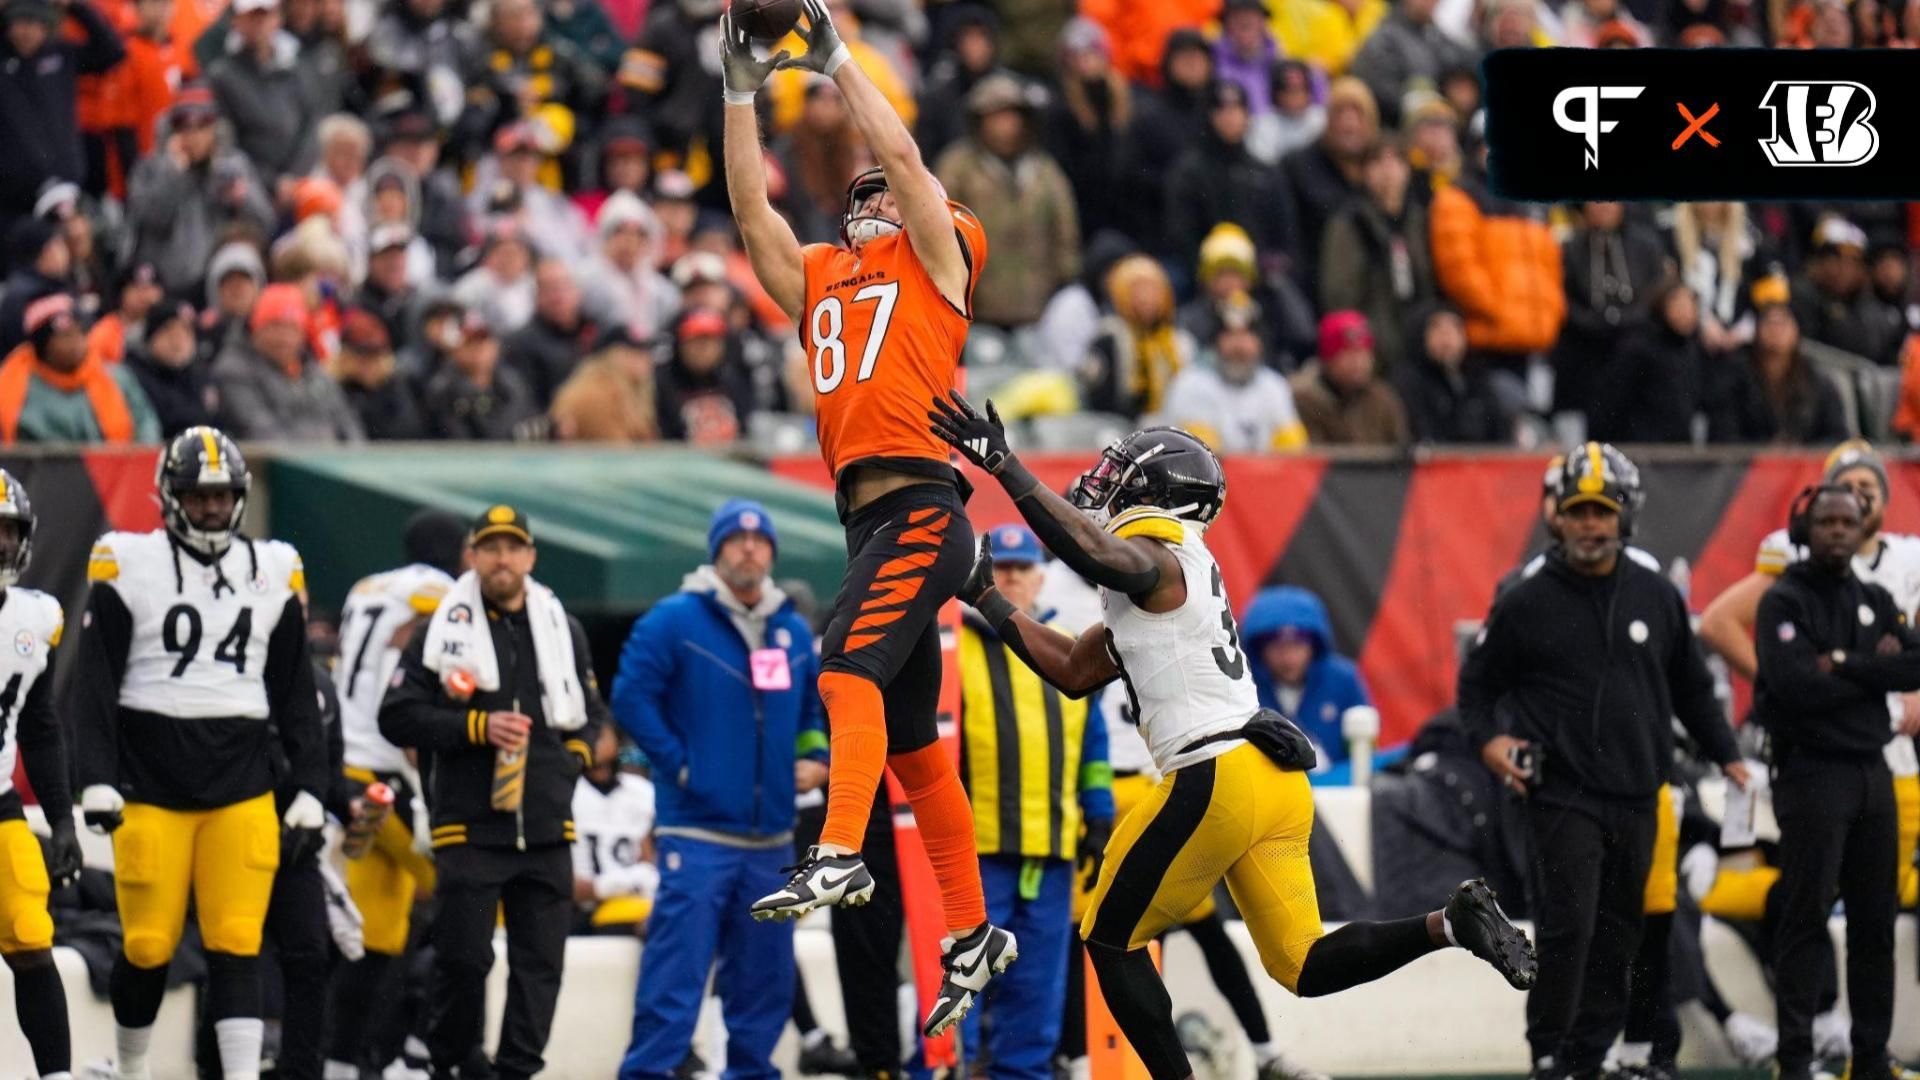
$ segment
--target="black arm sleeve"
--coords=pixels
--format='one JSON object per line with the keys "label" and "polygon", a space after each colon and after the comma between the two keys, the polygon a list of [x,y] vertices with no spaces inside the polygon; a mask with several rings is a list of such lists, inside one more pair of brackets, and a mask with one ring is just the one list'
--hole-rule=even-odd
{"label": "black arm sleeve", "polygon": [[34,682],[21,709],[17,725],[17,740],[29,782],[50,823],[72,822],[72,790],[64,735],[54,706],[52,685],[56,650],[49,650],[46,669]]}
{"label": "black arm sleeve", "polygon": [[293,788],[323,798],[328,792],[329,774],[327,734],[324,730],[308,641],[304,608],[298,596],[290,597],[269,640],[267,663],[264,674],[269,707],[291,769],[287,779]]}
{"label": "black arm sleeve", "polygon": [[1692,631],[1684,603],[1677,590],[1662,581],[1671,602],[1671,616],[1676,628],[1675,641],[1668,669],[1668,679],[1674,710],[1683,726],[1697,743],[1705,757],[1716,764],[1725,765],[1740,759],[1737,743],[1715,696],[1712,676],[1706,665],[1698,639]]}
{"label": "black arm sleeve", "polygon": [[91,586],[79,641],[79,652],[68,697],[74,737],[74,771],[81,789],[96,784],[117,785],[119,772],[118,699],[132,635],[132,618],[113,585],[103,582]]}
{"label": "black arm sleeve", "polygon": [[1011,652],[1044,681],[1069,698],[1075,700],[1085,699],[1112,682],[1113,678],[1104,679],[1090,685],[1066,685],[1048,676],[1045,667],[1037,661],[1024,638],[1022,629],[1012,617],[1014,609],[997,590],[990,590],[982,600],[989,607],[981,609],[981,614]]}
{"label": "black arm sleeve", "polygon": [[[1150,591],[1160,582],[1160,570],[1150,562],[1144,570],[1126,570],[1109,566],[1090,552],[1074,534],[1076,529],[1099,531],[1086,516],[1049,490],[1042,488],[1017,456],[1009,456],[997,478],[1040,541],[1057,557],[1087,581],[1132,596],[1139,596]],[[1071,520],[1063,520],[1062,513],[1073,515]],[[1125,542],[1113,537],[1115,543]]]}
{"label": "black arm sleeve", "polygon": [[436,674],[425,667],[423,659],[426,634],[424,630],[415,634],[402,654],[396,673],[399,680],[387,688],[379,713],[379,726],[383,737],[397,746],[436,750],[483,744],[486,740],[484,715],[464,707],[446,697]]}

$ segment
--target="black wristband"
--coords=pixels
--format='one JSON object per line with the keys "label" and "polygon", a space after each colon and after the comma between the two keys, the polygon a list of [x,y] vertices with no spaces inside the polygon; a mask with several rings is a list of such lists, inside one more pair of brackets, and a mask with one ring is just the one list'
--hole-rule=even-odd
{"label": "black wristband", "polygon": [[1017,610],[997,589],[988,589],[973,605],[976,609],[997,632],[1010,620]]}
{"label": "black wristband", "polygon": [[1009,454],[996,477],[1009,496],[1016,501],[1031,493],[1038,485],[1037,479],[1024,465],[1017,456]]}

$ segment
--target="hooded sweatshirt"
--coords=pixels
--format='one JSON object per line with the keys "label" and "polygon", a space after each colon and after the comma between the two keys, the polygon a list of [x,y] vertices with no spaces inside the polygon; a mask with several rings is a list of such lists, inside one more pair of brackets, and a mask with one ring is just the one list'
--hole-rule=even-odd
{"label": "hooded sweatshirt", "polygon": [[[1322,765],[1337,765],[1349,761],[1348,747],[1342,733],[1341,718],[1348,708],[1372,705],[1372,698],[1354,661],[1334,651],[1328,614],[1322,601],[1312,592],[1292,585],[1262,589],[1247,607],[1240,625],[1248,656],[1253,657],[1252,673],[1261,706],[1276,709],[1293,720],[1313,741]],[[1313,656],[1301,685],[1293,687],[1280,683],[1262,659],[1262,651],[1286,630],[1303,636],[1312,644]]]}

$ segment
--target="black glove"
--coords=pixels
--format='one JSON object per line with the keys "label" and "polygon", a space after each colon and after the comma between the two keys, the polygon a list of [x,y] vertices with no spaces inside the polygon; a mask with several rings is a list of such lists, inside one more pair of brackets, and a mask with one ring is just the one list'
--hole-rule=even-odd
{"label": "black glove", "polygon": [[957,592],[958,598],[970,605],[978,608],[984,595],[994,588],[993,568],[994,564],[994,554],[990,534],[983,533],[980,537],[975,561],[968,576]]}
{"label": "black glove", "polygon": [[949,401],[936,398],[928,415],[932,432],[953,447],[967,460],[997,476],[1013,458],[1002,422],[991,400],[986,402],[986,414],[983,418],[962,395],[953,390]]}
{"label": "black glove", "polygon": [[285,868],[302,864],[318,852],[323,842],[324,811],[318,799],[309,792],[302,791],[297,794],[283,817],[283,827],[281,849],[281,866]]}
{"label": "black glove", "polygon": [[1081,877],[1082,890],[1091,893],[1097,882],[1104,860],[1105,849],[1110,840],[1113,826],[1111,821],[1090,821],[1085,822],[1077,850],[1076,871]]}
{"label": "black glove", "polygon": [[65,888],[77,881],[82,867],[82,855],[75,827],[69,814],[64,820],[50,821],[50,838],[46,853],[47,868],[52,887],[56,889]]}

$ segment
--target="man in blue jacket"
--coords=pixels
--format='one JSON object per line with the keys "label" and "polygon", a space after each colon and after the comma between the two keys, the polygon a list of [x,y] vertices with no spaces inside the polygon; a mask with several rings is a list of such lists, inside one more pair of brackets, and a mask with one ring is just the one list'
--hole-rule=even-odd
{"label": "man in blue jacket", "polygon": [[[1315,783],[1346,784],[1350,778],[1349,749],[1342,732],[1342,716],[1351,707],[1372,705],[1371,696],[1354,661],[1334,651],[1328,612],[1318,596],[1305,588],[1279,585],[1258,592],[1245,611],[1240,624],[1249,654],[1258,660],[1253,666],[1253,677],[1261,706],[1277,709],[1292,720],[1310,737],[1316,748],[1321,768],[1311,777]],[[1376,755],[1376,764],[1398,755]]]}
{"label": "man in blue jacket", "polygon": [[636,995],[631,1041],[619,1074],[622,1080],[668,1080],[689,1052],[709,969],[714,966],[728,1034],[729,1078],[779,1077],[770,1057],[791,1011],[795,971],[791,923],[753,921],[748,912],[755,899],[782,886],[791,851],[795,792],[825,783],[828,742],[816,686],[818,663],[811,630],[769,578],[778,546],[773,522],[761,505],[736,498],[719,508],[709,528],[709,562],[686,576],[680,592],[660,602],[636,624],[622,653],[611,699],[615,718],[652,762],[656,787],[656,843],[661,873]]}

